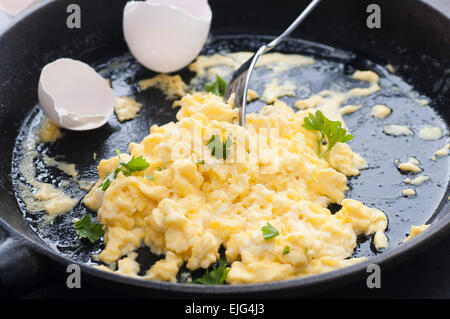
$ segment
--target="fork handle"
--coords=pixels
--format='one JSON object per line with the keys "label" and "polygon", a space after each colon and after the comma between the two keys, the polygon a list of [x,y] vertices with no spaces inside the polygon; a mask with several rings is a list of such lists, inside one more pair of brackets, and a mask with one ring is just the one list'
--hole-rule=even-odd
{"label": "fork handle", "polygon": [[294,31],[298,26],[309,14],[320,2],[322,0],[314,0],[310,2],[310,3],[302,12],[290,26],[278,37],[266,45],[265,46],[265,50],[264,48],[263,54],[271,50],[275,47],[280,43]]}
{"label": "fork handle", "polygon": [[246,77],[242,101],[238,101],[239,111],[239,124],[245,127],[246,119],[246,111],[247,97],[248,87],[252,71],[254,68],[260,56],[274,48],[288,36],[292,33],[292,31],[298,27],[298,26],[309,14],[320,2],[322,0],[313,0],[301,13],[291,25],[279,36],[275,39],[269,43],[259,48],[259,50],[253,55],[251,59],[244,64],[241,68],[251,61],[250,65],[248,68],[249,72],[247,72]]}

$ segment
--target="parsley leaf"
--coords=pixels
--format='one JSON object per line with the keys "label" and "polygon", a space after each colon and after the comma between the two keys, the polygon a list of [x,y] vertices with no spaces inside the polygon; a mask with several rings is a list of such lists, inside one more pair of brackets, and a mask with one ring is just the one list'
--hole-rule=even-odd
{"label": "parsley leaf", "polygon": [[[319,158],[323,157],[327,152],[331,150],[334,145],[338,142],[344,143],[354,138],[351,134],[347,134],[347,131],[342,127],[342,123],[339,121],[332,121],[325,117],[322,112],[318,110],[314,115],[310,113],[304,120],[304,124],[302,125],[305,129],[312,130],[316,130],[320,132],[322,136],[318,141],[318,154]],[[323,152],[321,152],[321,146],[324,141],[325,137],[328,145],[326,150]]]}
{"label": "parsley leaf", "polygon": [[204,160],[200,160],[195,163],[201,165],[206,163],[205,162]]}
{"label": "parsley leaf", "polygon": [[103,190],[101,191],[105,191],[117,177],[117,175],[121,172],[126,176],[131,176],[133,172],[139,171],[143,171],[149,167],[149,163],[141,156],[137,157],[138,158],[133,157],[128,163],[123,162],[120,158],[120,151],[116,149],[116,153],[120,160],[118,168],[115,169],[113,173],[109,174],[99,186]]}
{"label": "parsley leaf", "polygon": [[289,246],[285,246],[283,251],[282,255],[285,255],[289,253],[290,251],[290,247]]}
{"label": "parsley leaf", "polygon": [[234,143],[231,139],[230,137],[227,137],[225,141],[223,142],[221,137],[217,134],[216,134],[212,136],[211,136],[210,140],[207,142],[207,146],[211,149],[211,155],[216,157],[217,159],[221,159],[226,160],[230,152],[230,148]]}
{"label": "parsley leaf", "polygon": [[218,75],[216,75],[216,81],[212,83],[206,83],[205,86],[206,91],[214,94],[220,96],[224,96],[227,86],[227,82],[224,80]]}
{"label": "parsley leaf", "polygon": [[193,282],[197,284],[210,285],[218,285],[223,284],[227,276],[230,269],[230,267],[227,267],[227,264],[225,260],[221,259],[220,261],[219,259],[219,266],[211,271],[207,270],[203,277],[199,278],[198,278]]}
{"label": "parsley leaf", "polygon": [[126,165],[127,169],[131,171],[131,172],[138,171],[142,171],[148,168],[149,167],[149,163],[141,156],[134,158],[127,163]]}
{"label": "parsley leaf", "polygon": [[100,187],[102,191],[104,191],[111,185],[112,181],[116,178],[118,173],[119,173],[121,169],[119,168],[117,168],[114,172],[109,174],[99,186]]}
{"label": "parsley leaf", "polygon": [[79,239],[85,238],[87,239],[92,243],[93,243],[100,239],[103,234],[104,234],[103,225],[101,224],[96,223],[92,222],[90,217],[87,213],[83,217],[74,224],[74,228],[76,232],[78,235]]}
{"label": "parsley leaf", "polygon": [[279,233],[277,229],[272,225],[269,223],[267,223],[267,225],[262,227],[261,230],[263,232],[263,236],[265,240],[268,240],[275,237],[279,235]]}

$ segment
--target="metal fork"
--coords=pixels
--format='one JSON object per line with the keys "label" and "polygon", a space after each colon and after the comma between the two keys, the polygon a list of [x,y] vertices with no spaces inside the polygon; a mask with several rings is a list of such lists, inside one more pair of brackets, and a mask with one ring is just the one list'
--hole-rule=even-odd
{"label": "metal fork", "polygon": [[239,110],[239,124],[245,127],[246,121],[246,110],[248,86],[252,72],[260,56],[270,51],[285,39],[308,15],[317,5],[322,0],[313,0],[302,12],[290,26],[278,37],[269,43],[260,47],[256,53],[236,71],[227,87],[224,98],[227,102],[231,95],[235,92],[235,105]]}

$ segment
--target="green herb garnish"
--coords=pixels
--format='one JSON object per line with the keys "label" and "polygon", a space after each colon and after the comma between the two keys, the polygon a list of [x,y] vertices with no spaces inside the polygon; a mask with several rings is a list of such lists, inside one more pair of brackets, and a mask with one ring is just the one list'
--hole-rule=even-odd
{"label": "green herb garnish", "polygon": [[230,137],[227,137],[225,141],[223,141],[221,137],[217,134],[211,136],[210,140],[207,142],[207,146],[211,149],[211,155],[216,157],[217,159],[221,159],[226,160],[230,152],[230,147],[234,144]]}
{"label": "green herb garnish", "polygon": [[108,175],[99,186],[100,187],[102,191],[104,191],[109,187],[112,182],[117,176],[117,175],[120,171],[120,169],[118,167],[114,172]]}
{"label": "green herb garnish", "polygon": [[226,261],[220,258],[219,262],[219,266],[211,271],[207,270],[203,277],[199,278],[194,281],[195,284],[212,285],[219,285],[223,284],[227,276],[230,269],[227,265]]}
{"label": "green herb garnish", "polygon": [[87,239],[92,243],[93,243],[100,239],[103,234],[104,234],[103,225],[101,224],[96,223],[92,222],[90,216],[86,213],[81,219],[76,222],[75,221],[74,228],[75,230],[78,235],[79,239],[85,238]]}
{"label": "green herb garnish", "polygon": [[149,167],[148,163],[142,156],[136,157],[138,158],[133,157],[128,163],[122,162],[120,158],[120,151],[116,149],[116,153],[120,160],[118,168],[115,169],[114,172],[110,173],[99,186],[104,192],[117,177],[117,175],[121,172],[126,176],[131,176],[133,172],[142,171]]}
{"label": "green herb garnish", "polygon": [[282,255],[285,255],[289,253],[290,251],[290,247],[289,246],[285,246],[283,251]]}
{"label": "green herb garnish", "polygon": [[[318,154],[319,158],[323,157],[327,152],[331,150],[334,145],[338,142],[344,143],[352,139],[354,137],[350,134],[347,134],[347,132],[342,126],[341,121],[332,121],[326,118],[321,111],[317,110],[315,115],[311,114],[304,119],[304,124],[302,125],[305,129],[312,130],[316,130],[321,133],[321,137],[318,141]],[[323,152],[321,152],[321,148],[322,144],[325,140],[326,137],[327,143],[327,149]]]}
{"label": "green herb garnish", "polygon": [[146,179],[153,181],[155,180],[153,176],[149,175],[150,176],[146,176]]}
{"label": "green herb garnish", "polygon": [[205,86],[206,91],[214,94],[220,96],[224,96],[227,86],[227,82],[224,80],[218,75],[216,75],[216,81],[212,83],[206,83]]}
{"label": "green herb garnish", "polygon": [[136,158],[133,157],[126,165],[125,163],[125,167],[130,173],[137,171],[142,171],[149,167],[149,165],[147,161],[141,156],[140,156]]}
{"label": "green herb garnish", "polygon": [[279,235],[279,233],[277,229],[272,225],[269,223],[267,223],[267,225],[262,227],[261,230],[263,232],[263,236],[265,240],[267,240],[275,237]]}
{"label": "green herb garnish", "polygon": [[200,160],[195,163],[201,165],[206,163],[205,162],[204,160]]}

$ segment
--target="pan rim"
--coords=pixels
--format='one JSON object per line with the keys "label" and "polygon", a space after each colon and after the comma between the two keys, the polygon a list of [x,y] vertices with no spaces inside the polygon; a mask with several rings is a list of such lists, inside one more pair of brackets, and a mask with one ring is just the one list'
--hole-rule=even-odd
{"label": "pan rim", "polygon": [[[62,265],[78,264],[83,272],[91,276],[117,283],[152,290],[186,294],[213,294],[217,296],[222,296],[234,294],[273,292],[287,289],[318,288],[328,283],[337,285],[354,281],[365,273],[368,264],[377,264],[387,268],[406,261],[450,233],[450,207],[444,204],[443,211],[444,216],[432,223],[428,229],[418,236],[405,243],[392,247],[388,250],[359,263],[321,274],[287,280],[254,284],[232,285],[217,285],[207,286],[153,281],[149,281],[108,272],[74,261],[69,258],[57,253],[48,246],[40,244],[24,235],[0,217],[0,224],[10,236],[23,243],[34,251],[41,254]],[[0,32],[0,39],[29,16],[56,0],[46,0],[12,19],[11,24]],[[418,0],[438,14],[445,16],[442,12],[437,10],[424,1]],[[450,189],[447,185],[447,194]]]}
{"label": "pan rim", "polygon": [[288,289],[315,288],[328,283],[336,286],[354,281],[364,274],[369,264],[376,264],[387,269],[395,265],[406,261],[432,245],[450,233],[450,215],[447,208],[447,214],[433,223],[422,233],[408,241],[398,245],[356,264],[320,274],[287,280],[252,284],[230,285],[197,285],[146,280],[118,274],[95,268],[87,264],[80,263],[51,250],[49,246],[41,245],[22,234],[0,217],[0,225],[14,238],[22,242],[36,252],[46,256],[60,264],[67,266],[71,264],[77,264],[83,272],[91,276],[117,283],[146,289],[185,294],[205,294],[224,295],[251,293],[274,292]]}

